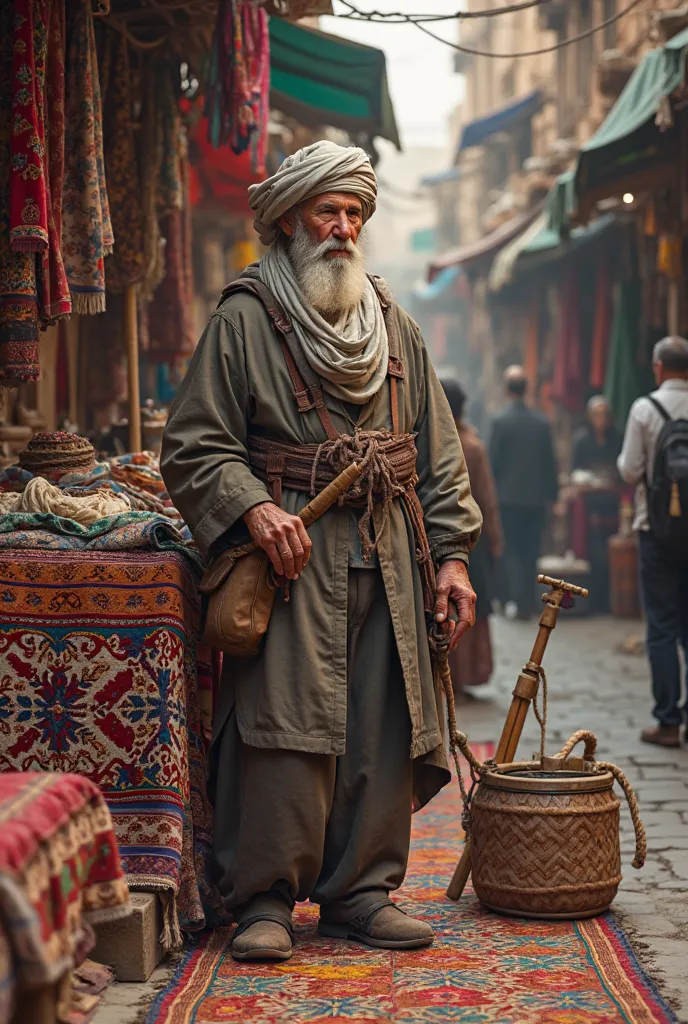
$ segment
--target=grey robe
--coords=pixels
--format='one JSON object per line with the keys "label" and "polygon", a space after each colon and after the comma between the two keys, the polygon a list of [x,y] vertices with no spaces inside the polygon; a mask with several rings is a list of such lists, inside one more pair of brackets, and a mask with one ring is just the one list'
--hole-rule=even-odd
{"label": "grey robe", "polygon": [[[265,485],[252,475],[246,447],[249,432],[292,444],[318,444],[327,438],[316,412],[298,413],[283,353],[264,308],[252,294],[232,294],[211,318],[171,410],[163,441],[161,469],[170,494],[204,553],[254,505],[270,499]],[[213,731],[217,737],[234,706],[241,739],[250,746],[340,755],[345,751],[347,703],[347,580],[351,529],[356,529],[349,509],[335,507],[309,529],[313,545],[309,565],[292,588],[289,603],[277,598],[262,653],[252,660],[226,658]],[[391,314],[397,317],[405,378],[399,385],[401,400],[400,430],[416,433],[418,486],[431,552],[437,565],[450,556],[466,560],[479,534],[482,517],[471,495],[465,462],[452,414],[423,344],[418,327],[396,303]],[[414,760],[417,807],[427,801],[449,778],[443,748],[442,699],[435,689],[428,647],[420,574],[415,559],[414,536],[401,503],[396,501],[378,544],[378,555],[404,679],[412,733],[410,755]],[[392,429],[388,384],[361,411],[356,425],[367,430]],[[329,395],[325,397],[336,429],[351,434],[354,424],[344,404]],[[284,489],[282,506],[293,515],[310,499],[308,494]]]}

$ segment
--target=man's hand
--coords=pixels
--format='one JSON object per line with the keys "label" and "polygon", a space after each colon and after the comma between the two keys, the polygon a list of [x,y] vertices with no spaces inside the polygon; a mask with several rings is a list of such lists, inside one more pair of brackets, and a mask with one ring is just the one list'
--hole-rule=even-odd
{"label": "man's hand", "polygon": [[272,502],[265,502],[251,508],[243,517],[254,542],[268,554],[276,575],[285,577],[290,580],[296,580],[309,560],[312,543],[302,522],[298,517],[290,515]]}
{"label": "man's hand", "polygon": [[439,624],[447,621],[450,601],[455,605],[458,613],[458,622],[449,621],[450,638],[450,649],[454,649],[463,635],[474,625],[476,596],[471,585],[465,563],[457,559],[446,561],[441,567],[437,575],[437,585],[435,605],[435,619]]}

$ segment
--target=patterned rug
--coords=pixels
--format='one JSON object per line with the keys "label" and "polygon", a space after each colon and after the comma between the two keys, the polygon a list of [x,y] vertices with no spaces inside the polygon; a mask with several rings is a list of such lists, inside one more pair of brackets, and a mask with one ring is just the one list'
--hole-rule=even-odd
{"label": "patterned rug", "polygon": [[196,640],[198,607],[195,579],[188,560],[177,552],[135,552],[35,551],[0,551],[0,771],[48,770],[84,774],[99,786],[110,808],[127,880],[132,888],[161,892],[165,914],[165,945],[180,943],[179,926],[200,929],[205,923],[201,894],[206,895],[204,866],[210,840],[211,818],[205,790],[205,732],[199,707]]}
{"label": "patterned rug", "polygon": [[[148,1016],[148,1024],[382,1024],[668,1024],[676,1020],[636,961],[624,937],[611,916],[587,922],[533,922],[499,917],[482,910],[475,896],[467,893],[457,905],[446,899],[445,890],[460,853],[458,788],[454,783],[415,817],[411,863],[399,900],[404,909],[431,922],[436,930],[435,944],[427,950],[394,953],[370,950],[356,944],[325,940],[316,934],[317,908],[301,904],[295,914],[297,943],[293,959],[284,964],[238,965],[228,953],[231,931],[223,928],[203,937],[188,951],[169,986],[158,996]],[[475,744],[476,753],[483,759],[491,752]]]}

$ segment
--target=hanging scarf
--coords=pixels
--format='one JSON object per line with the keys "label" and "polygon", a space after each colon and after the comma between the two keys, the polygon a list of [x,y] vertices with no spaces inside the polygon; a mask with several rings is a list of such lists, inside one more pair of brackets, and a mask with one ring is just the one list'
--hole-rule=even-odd
{"label": "hanging scarf", "polygon": [[63,0],[48,0],[48,26],[47,59],[45,85],[45,124],[46,154],[45,165],[47,190],[48,246],[41,254],[38,266],[40,310],[42,321],[46,324],[71,314],[71,299],[62,254],[62,200],[64,169],[64,130],[65,24],[65,10]]}
{"label": "hanging scarf", "polygon": [[268,21],[264,9],[247,0],[220,0],[211,53],[211,61],[206,94],[205,115],[209,122],[208,141],[216,148],[229,144],[236,156],[251,148],[253,169],[256,173],[263,172],[267,140],[269,77],[269,44]]}
{"label": "hanging scarf", "polygon": [[38,252],[48,247],[47,193],[44,166],[45,136],[44,94],[47,47],[47,9],[45,0],[14,0],[14,29],[12,95],[12,117],[10,185],[10,237],[12,249],[18,252]]}
{"label": "hanging scarf", "polygon": [[132,109],[128,43],[120,33],[108,32],[103,71],[105,164],[107,177],[108,197],[111,204],[113,231],[117,241],[112,254],[105,260],[106,290],[116,293],[141,280],[144,272],[144,246],[143,213],[141,205],[141,191],[132,124]]}
{"label": "hanging scarf", "polygon": [[65,108],[65,147],[66,159],[63,201],[63,254],[75,313],[93,314],[105,311],[104,257],[113,250],[113,237],[105,181],[102,133],[102,112],[91,0],[75,0],[69,32]]}
{"label": "hanging scarf", "polygon": [[259,261],[258,270],[261,279],[272,292],[292,319],[295,331],[312,368],[323,380],[325,389],[333,396],[361,406],[375,395],[385,380],[388,369],[388,339],[380,302],[371,283],[367,280],[362,299],[357,307],[345,311],[334,324],[330,324],[307,301],[298,283],[283,239],[279,239]]}
{"label": "hanging scarf", "polygon": [[0,3],[0,385],[11,387],[25,381],[37,380],[39,375],[38,350],[38,322],[35,254],[12,251],[10,243],[10,176],[11,158],[10,147],[12,112],[13,52],[13,9],[11,4]]}

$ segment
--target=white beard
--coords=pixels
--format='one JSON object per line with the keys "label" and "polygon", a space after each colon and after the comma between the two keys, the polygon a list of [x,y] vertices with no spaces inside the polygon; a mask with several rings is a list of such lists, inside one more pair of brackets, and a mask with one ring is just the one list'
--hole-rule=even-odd
{"label": "white beard", "polygon": [[[360,304],[366,284],[366,244],[364,236],[360,236],[356,245],[351,239],[339,240],[332,237],[321,243],[314,243],[300,218],[297,218],[294,233],[288,247],[288,254],[300,287],[307,301],[325,318],[335,317]],[[346,251],[349,256],[327,258],[326,254],[334,250]]]}

